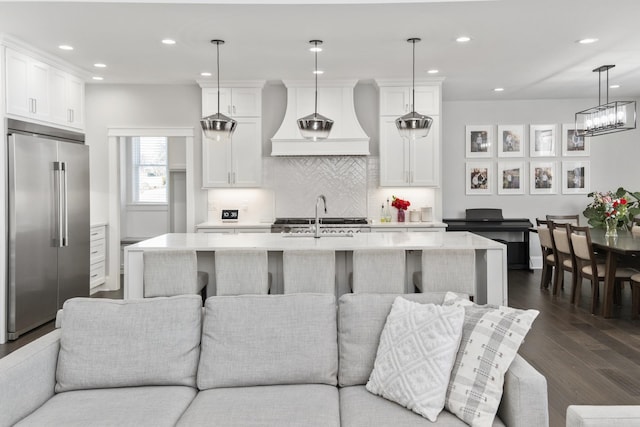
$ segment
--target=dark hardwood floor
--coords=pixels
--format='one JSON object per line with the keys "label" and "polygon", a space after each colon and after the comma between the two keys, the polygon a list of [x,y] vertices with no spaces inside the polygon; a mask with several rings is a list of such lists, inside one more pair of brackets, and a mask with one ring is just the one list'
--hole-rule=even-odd
{"label": "dark hardwood floor", "polygon": [[[591,315],[589,299],[591,294],[590,286],[586,281],[583,285],[581,304],[576,308],[569,303],[568,288],[554,297],[548,291],[539,289],[540,271],[532,272],[514,270],[509,272],[509,306],[538,309],[540,313],[520,350],[521,354],[546,377],[548,385],[550,427],[561,427],[565,425],[566,407],[571,404],[640,404],[640,320],[631,320],[630,291],[627,284],[622,293],[622,304],[615,307],[615,319],[604,319],[598,315]],[[0,358],[49,332],[53,327],[53,321],[11,342],[0,346]],[[94,297],[122,298],[122,292],[97,293]]]}

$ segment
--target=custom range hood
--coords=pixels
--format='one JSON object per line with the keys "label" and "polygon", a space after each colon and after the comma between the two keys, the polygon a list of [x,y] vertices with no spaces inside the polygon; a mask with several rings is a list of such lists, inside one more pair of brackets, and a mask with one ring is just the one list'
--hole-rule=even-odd
{"label": "custom range hood", "polygon": [[272,156],[316,156],[339,155],[369,155],[369,138],[359,124],[354,107],[354,88],[357,80],[342,80],[340,81],[326,81],[318,82],[318,110],[334,120],[334,124],[328,139],[314,141],[303,138],[297,124],[298,118],[303,116],[314,110],[314,100],[315,90],[313,81],[283,81],[287,91],[287,104],[285,116],[280,127],[272,139]]}

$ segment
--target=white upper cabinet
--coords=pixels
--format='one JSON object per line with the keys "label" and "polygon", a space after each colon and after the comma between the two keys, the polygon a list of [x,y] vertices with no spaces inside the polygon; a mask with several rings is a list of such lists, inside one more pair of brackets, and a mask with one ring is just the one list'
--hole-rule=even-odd
{"label": "white upper cabinet", "polygon": [[[261,88],[220,88],[220,113],[233,117],[261,117]],[[217,105],[217,88],[204,88],[202,93],[203,99],[203,116],[208,116],[218,112]]]}
{"label": "white upper cabinet", "polygon": [[82,129],[84,125],[84,82],[80,78],[17,51],[6,48],[6,114],[44,122],[50,124]]}
{"label": "white upper cabinet", "polygon": [[[258,87],[226,87],[220,88],[220,112],[234,118],[237,122],[237,127],[230,140],[216,141],[203,137],[202,149],[203,169],[202,173],[203,181],[203,188],[242,187],[246,188],[257,187],[261,186],[262,170],[262,135],[261,102],[262,86]],[[202,101],[203,117],[217,113],[217,88],[204,87],[202,91]]]}
{"label": "white upper cabinet", "polygon": [[411,141],[401,138],[395,124],[396,119],[412,110],[412,87],[397,82],[385,81],[377,81],[380,93],[380,139],[379,143],[380,153],[380,186],[399,187],[438,187],[440,183],[440,157],[441,143],[440,124],[441,120],[440,113],[440,82],[429,84],[422,84],[415,87],[416,112],[430,116],[433,120],[431,129],[427,137]]}

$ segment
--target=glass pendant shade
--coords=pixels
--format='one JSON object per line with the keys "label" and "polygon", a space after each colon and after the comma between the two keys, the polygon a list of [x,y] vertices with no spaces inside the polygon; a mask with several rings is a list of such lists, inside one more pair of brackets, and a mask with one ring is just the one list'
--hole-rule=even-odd
{"label": "glass pendant shade", "polygon": [[311,40],[309,43],[314,45],[313,51],[315,55],[315,84],[314,113],[301,118],[297,120],[298,127],[302,137],[314,141],[322,140],[328,138],[333,125],[334,121],[317,113],[317,107],[318,100],[317,85],[317,78],[318,74],[317,63],[317,54],[318,50],[317,46],[323,42],[320,40]]}
{"label": "glass pendant shade", "polygon": [[413,44],[412,94],[412,111],[409,113],[402,116],[395,120],[396,126],[401,137],[411,140],[414,140],[426,137],[430,130],[433,120],[431,117],[415,112],[415,43],[416,43],[422,40],[419,38],[411,38],[406,41]]}
{"label": "glass pendant shade", "polygon": [[316,113],[298,119],[298,127],[303,138],[315,141],[325,139],[329,136],[331,130],[333,125],[334,121]]}
{"label": "glass pendant shade", "polygon": [[219,69],[219,48],[220,44],[225,44],[224,40],[215,39],[210,42],[216,44],[217,60],[217,113],[203,118],[200,121],[201,126],[205,137],[218,141],[226,140],[231,137],[237,126],[237,121],[234,120],[220,113],[220,89],[219,78],[220,74]]}
{"label": "glass pendant shade", "polygon": [[200,121],[201,126],[204,133],[205,137],[219,141],[230,138],[237,126],[237,121],[234,120],[220,113],[217,113],[203,118]]}
{"label": "glass pendant shade", "polygon": [[413,140],[426,137],[430,130],[433,120],[431,117],[413,111],[395,120],[396,125],[401,137]]}

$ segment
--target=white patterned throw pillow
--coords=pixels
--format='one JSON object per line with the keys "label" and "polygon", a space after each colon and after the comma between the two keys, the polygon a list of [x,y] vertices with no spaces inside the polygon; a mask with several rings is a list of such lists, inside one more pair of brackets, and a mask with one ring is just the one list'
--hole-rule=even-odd
{"label": "white patterned throw pillow", "polygon": [[519,348],[539,312],[535,310],[522,310],[501,306],[479,306],[448,291],[445,297],[444,305],[465,308],[465,319],[460,346],[452,372],[446,399],[446,409],[468,424],[474,427],[492,426],[500,403],[503,391],[504,376],[516,355]]}
{"label": "white patterned throw pillow", "polygon": [[446,392],[454,360],[459,346],[464,317],[464,309],[457,307],[447,307],[431,304],[421,304],[397,297],[388,316],[381,335],[373,370],[366,386],[367,391],[397,403],[421,415],[434,422],[444,407]]}

